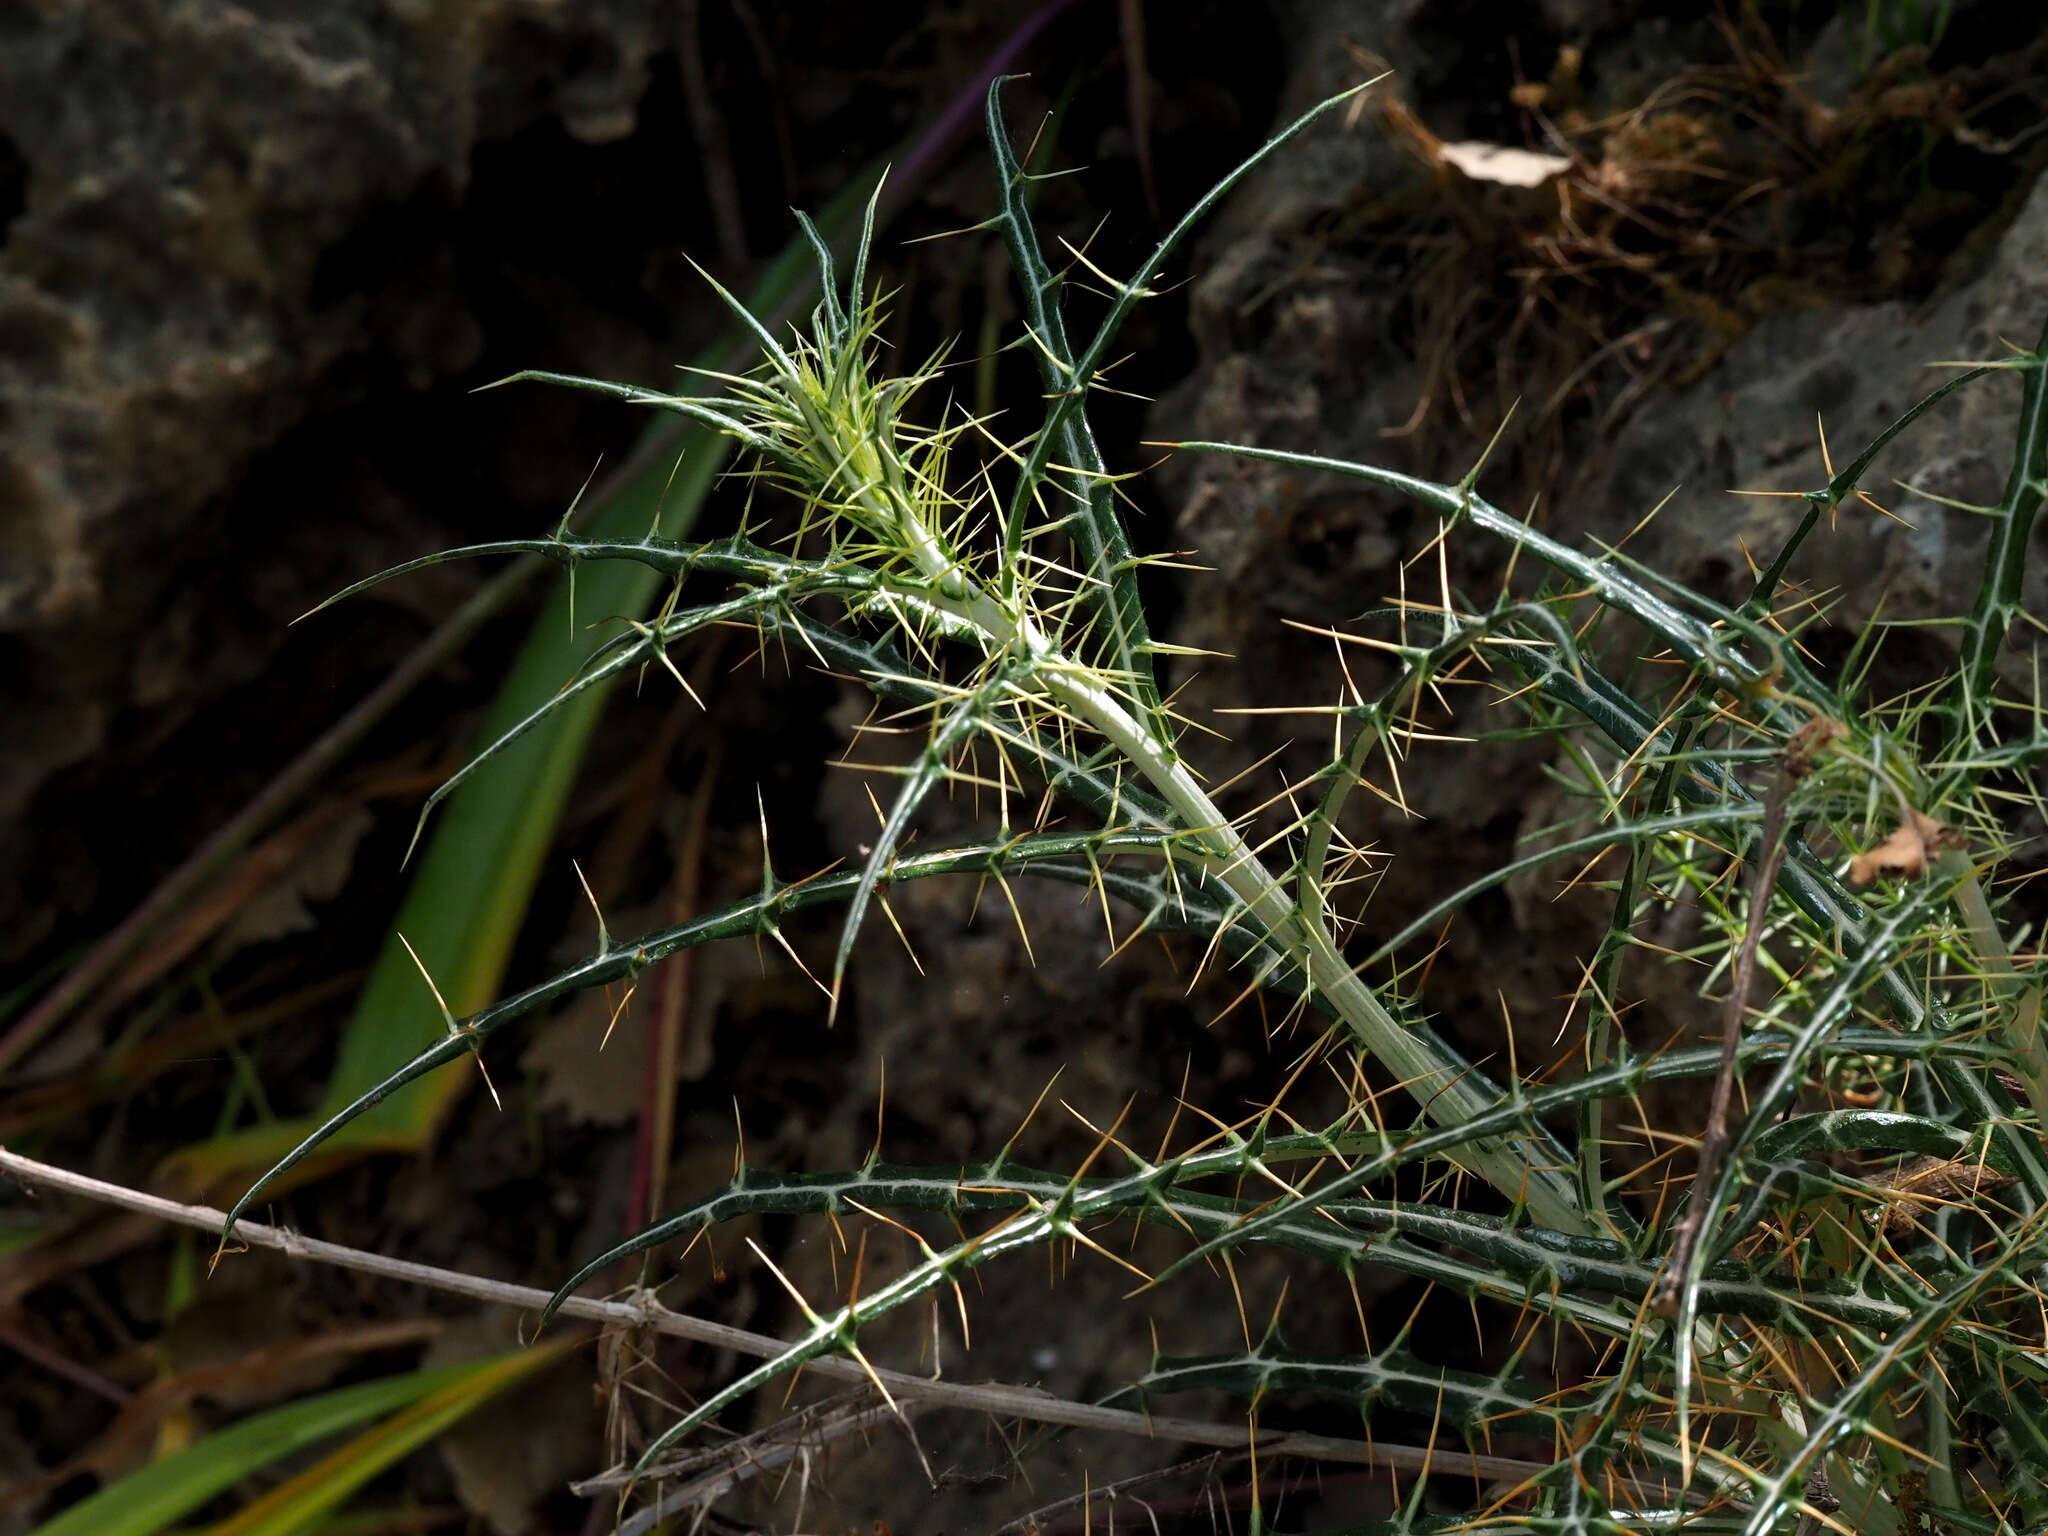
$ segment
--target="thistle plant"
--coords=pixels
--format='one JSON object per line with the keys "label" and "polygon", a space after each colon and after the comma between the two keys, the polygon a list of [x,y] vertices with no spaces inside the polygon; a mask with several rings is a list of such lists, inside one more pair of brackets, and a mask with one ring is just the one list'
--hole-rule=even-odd
{"label": "thistle plant", "polygon": [[[1377,652],[1385,687],[1301,705],[1332,732],[1328,761],[1251,812],[1221,806],[1160,683],[1133,550],[1087,414],[1121,325],[1196,223],[1243,175],[1356,94],[1318,104],[1214,187],[1124,281],[1074,259],[1106,293],[1085,344],[1069,339],[1068,278],[1041,249],[996,83],[987,112],[1002,201],[988,222],[1012,257],[1045,413],[1026,438],[927,400],[946,363],[885,372],[864,235],[842,290],[829,246],[812,231],[825,296],[804,328],[776,336],[714,284],[759,342],[760,365],[683,395],[553,375],[522,375],[685,416],[734,440],[754,478],[741,531],[712,541],[589,539],[569,530],[427,556],[375,580],[455,557],[538,554],[566,565],[637,561],[673,583],[656,619],[626,626],[548,709],[622,672],[662,665],[688,636],[729,625],[863,687],[922,738],[859,868],[787,882],[766,862],[753,897],[657,933],[616,941],[543,983],[464,1019],[291,1152],[227,1218],[369,1106],[576,992],[623,983],[681,949],[742,935],[777,940],[798,911],[843,906],[826,1013],[837,1011],[854,942],[889,887],[942,875],[1062,881],[1097,892],[1113,928],[1193,934],[1205,965],[1325,1026],[1322,1048],[1372,1063],[1413,1101],[1405,1116],[1382,1094],[1309,1131],[1272,1110],[1149,1158],[1111,1135],[1080,1170],[1034,1170],[997,1147],[981,1165],[794,1174],[752,1169],[567,1276],[548,1311],[610,1265],[746,1215],[945,1212],[965,1235],[840,1305],[798,1301],[807,1325],[781,1355],[725,1383],[645,1448],[636,1475],[733,1404],[828,1352],[855,1353],[865,1325],[1020,1251],[1087,1245],[1114,1223],[1155,1223],[1185,1245],[1150,1281],[1269,1245],[1347,1277],[1374,1268],[1447,1286],[1514,1317],[1519,1345],[1490,1375],[1446,1370],[1401,1337],[1351,1354],[1299,1355],[1274,1335],[1229,1357],[1160,1360],[1120,1398],[1222,1388],[1255,1404],[1312,1395],[1427,1419],[1476,1448],[1540,1448],[1544,1467],[1459,1528],[1909,1531],[2039,1529],[2048,1515],[2048,1354],[2043,1347],[2048,1078],[2038,980],[1995,874],[2040,801],[2032,772],[2047,743],[2038,688],[2015,698],[2006,679],[2031,523],[2048,481],[2048,342],[1958,375],[1803,499],[1801,518],[1739,606],[1719,604],[1613,552],[1583,553],[1502,512],[1479,492],[1479,468],[1448,484],[1307,454],[1205,441],[1177,445],[1355,479],[1434,514],[1434,595],[1371,611],[1333,638]],[[1786,599],[1791,563],[1824,518],[1858,514],[1876,455],[1955,388],[2000,372],[2018,374],[2024,395],[2007,494],[1995,508],[1981,597],[1957,623],[1954,671],[1890,702],[1868,697],[1880,626],[1826,679],[1800,647],[1817,605]],[[1572,1070],[1497,1082],[1460,1056],[1398,991],[1402,953],[1486,888],[1557,862],[1609,895],[1612,915],[1569,1011],[1579,1058]],[[1359,786],[1399,802],[1399,768],[1462,689],[1504,734],[1542,736],[1578,810],[1524,856],[1422,911],[1375,912],[1367,950],[1345,817]],[[1622,1025],[1623,999],[1660,918],[1680,908],[1698,917],[1692,953],[1724,1012],[1720,1042],[1639,1049]],[[1708,1082],[1716,1102],[1685,1203],[1614,1149],[1655,1083]],[[971,786],[995,811],[987,835],[942,849],[906,846],[922,806],[945,786]],[[1451,538],[1496,540],[1513,554],[1490,599],[1454,591],[1441,550]],[[1474,1196],[1444,1206],[1390,1198],[1395,1174],[1430,1165]],[[1525,1370],[1526,1347],[1545,1330],[1580,1365],[1564,1380]],[[1395,1528],[1423,1529],[1422,1479]]]}

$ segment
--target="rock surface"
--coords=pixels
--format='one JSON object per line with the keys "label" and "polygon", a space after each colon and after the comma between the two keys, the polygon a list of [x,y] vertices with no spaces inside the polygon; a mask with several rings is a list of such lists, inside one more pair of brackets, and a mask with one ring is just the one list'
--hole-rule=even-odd
{"label": "rock surface", "polygon": [[[0,8],[0,160],[17,168],[15,206],[0,211],[0,710],[12,724],[0,771],[0,827],[11,826],[50,777],[102,749],[121,722],[178,712],[260,672],[320,570],[221,569],[238,551],[220,547],[221,499],[245,480],[252,459],[292,427],[375,386],[417,391],[476,362],[483,340],[437,224],[462,202],[474,148],[551,117],[585,141],[613,139],[632,129],[650,54],[670,44],[660,6],[628,0],[277,4],[14,1]],[[18,953],[47,929],[20,902],[14,869],[0,898],[11,932],[0,953]],[[269,514],[286,523],[304,514],[287,501]]]}
{"label": "rock surface", "polygon": [[[1611,463],[1587,500],[1589,534],[1616,538],[1649,507],[1676,493],[1631,552],[1712,592],[1747,577],[1744,552],[1766,559],[1790,533],[1800,514],[1789,500],[1726,496],[1730,490],[1812,491],[1828,482],[1820,428],[1838,467],[1955,370],[1940,365],[2007,358],[2011,348],[2036,346],[2048,318],[2048,178],[2040,178],[1974,281],[1928,306],[1901,302],[1772,316],[1735,345],[1716,372],[1687,391],[1647,401],[1612,446]],[[2019,391],[2014,375],[1996,375],[1966,386],[1906,430],[1875,463],[1864,485],[1892,517],[1863,506],[1843,509],[1834,529],[1817,532],[1793,570],[1809,591],[1834,595],[1830,625],[1851,635],[1873,617],[1902,622],[1952,617],[1968,612],[1981,576],[1988,522],[1964,507],[1997,504],[2010,470]],[[2040,638],[2016,632],[2000,662],[2015,683],[2027,679]],[[2048,613],[2048,563],[2037,555],[2029,564],[2024,606],[2034,614]],[[2036,524],[2035,549],[2048,548],[2048,525]],[[1930,629],[1953,652],[1957,631]]]}
{"label": "rock surface", "polygon": [[[1794,253],[1795,286],[1761,278],[1713,322],[1726,331],[1680,364],[1670,349],[1701,310],[1656,312],[1566,382],[1595,377],[1624,346],[1632,373],[1648,381],[1696,373],[1684,387],[1608,384],[1596,410],[1547,409],[1541,329],[1502,329],[1467,343],[1471,377],[1448,380],[1418,337],[1432,322],[1428,267],[1446,247],[1460,252],[1448,300],[1482,304],[1510,263],[1534,270],[1550,247],[1514,232],[1593,217],[1599,194],[1670,197],[1611,140],[1562,218],[1554,194],[1455,184],[1426,165],[1429,140],[1506,136],[1487,99],[1573,45],[1570,76],[1551,75],[1551,107],[1602,81],[1667,79],[1700,54],[1701,40],[1676,24],[1607,7],[1549,6],[1518,35],[1520,70],[1510,71],[1487,42],[1457,34],[1454,4],[1301,4],[1285,33],[1296,42],[1281,118],[1354,79],[1359,58],[1387,60],[1402,106],[1348,128],[1322,126],[1236,191],[1195,265],[1191,317],[1201,363],[1153,412],[1153,438],[1235,440],[1455,480],[1480,454],[1509,401],[1522,397],[1480,480],[1481,491],[1569,543],[1619,542],[1657,571],[1727,597],[1797,520],[1792,502],[1727,496],[1729,489],[1811,489],[1824,484],[1816,413],[1839,464],[1945,376],[1931,362],[2002,356],[2006,340],[2032,346],[2048,316],[2048,185],[2038,156],[1998,163],[2008,191],[1985,202],[1951,248],[1921,252],[1935,291],[1863,303],[1855,295],[1898,279],[1878,261],[1844,274],[1832,297]],[[1408,566],[1436,537],[1435,517],[1356,481],[1264,463],[1182,454],[1156,476],[1178,511],[1178,542],[1214,572],[1190,576],[1174,641],[1236,659],[1205,663],[1181,696],[1187,711],[1332,704],[1347,685],[1330,641],[1290,626],[1342,626],[1400,595],[1431,602],[1440,583],[1437,555]],[[1845,509],[1835,532],[1816,535],[1793,572],[1808,592],[1830,594],[1837,645],[1875,613],[1902,620],[1968,612],[1979,579],[1983,521],[1930,499],[1994,502],[2007,475],[2018,390],[2009,376],[1971,385],[1893,446],[1866,484],[1898,517]],[[1360,838],[1390,856],[1367,925],[1389,927],[1512,857],[1516,843],[1560,812],[1529,749],[1417,748],[1401,776],[1410,814],[1354,796]],[[1477,1056],[1499,1050],[1502,1008],[1529,1024],[1529,1049],[1547,1048],[1605,911],[1554,900],[1563,870],[1482,898],[1449,930],[1430,985],[1443,1024]],[[1279,753],[1254,801],[1323,762],[1329,728],[1314,717],[1236,717],[1217,777]],[[1814,41],[1843,135],[1899,105],[1854,71],[1855,41],[1834,29]],[[1444,571],[1454,589],[1484,594],[1501,579],[1504,551],[1476,535],[1451,539]],[[1698,1019],[1700,1006],[1677,981],[1643,1019],[1650,1040]],[[1380,677],[1371,652],[1349,650],[1349,673],[1369,694]],[[2048,613],[2048,560],[2034,559],[2028,607]],[[2036,638],[2005,654],[2015,681],[2031,666]],[[1732,226],[1715,226],[1733,261],[1753,257]],[[1588,292],[1595,307],[1624,297],[1612,274]],[[1530,308],[1559,301],[1539,276],[1524,289]],[[1871,244],[1905,238],[1903,215]],[[1683,237],[1660,261],[1682,272]],[[1672,499],[1646,529],[1630,532],[1667,495]]]}

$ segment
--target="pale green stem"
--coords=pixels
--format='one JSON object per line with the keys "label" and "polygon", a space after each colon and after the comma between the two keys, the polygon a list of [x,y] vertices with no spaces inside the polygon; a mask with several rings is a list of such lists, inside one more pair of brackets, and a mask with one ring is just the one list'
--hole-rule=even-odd
{"label": "pale green stem", "polygon": [[[1096,673],[1072,662],[1032,619],[1021,592],[1008,603],[977,581],[919,516],[892,454],[865,437],[845,446],[837,461],[873,514],[898,531],[906,551],[935,592],[934,601],[979,628],[993,650],[1028,657],[1056,701],[1111,742],[1181,817],[1188,828],[1208,842],[1208,865],[1275,941],[1294,948],[1311,987],[1348,1027],[1370,1055],[1392,1071],[1438,1125],[1457,1125],[1497,1106],[1484,1087],[1392,1017],[1342,954],[1318,915],[1300,911],[1162,737],[1130,711]],[[1564,1232],[1593,1233],[1568,1180],[1501,1137],[1477,1138],[1459,1158],[1460,1164],[1527,1208],[1539,1223]],[[827,444],[836,443],[829,416],[814,411],[813,427]]]}
{"label": "pale green stem", "polygon": [[[1456,1125],[1497,1106],[1484,1089],[1443,1061],[1427,1041],[1396,1021],[1337,949],[1325,926],[1301,913],[1184,766],[1104,690],[1054,674],[1047,681],[1052,693],[1111,740],[1188,823],[1211,841],[1221,878],[1267,931],[1284,941],[1291,934],[1301,946],[1310,985],[1347,1025],[1371,1055],[1392,1071],[1438,1124]],[[1525,1202],[1536,1220],[1559,1231],[1592,1232],[1569,1187],[1554,1168],[1540,1167],[1498,1137],[1477,1140],[1460,1161],[1511,1198]]]}
{"label": "pale green stem", "polygon": [[1935,866],[1938,877],[1957,881],[1953,895],[1970,931],[1991,995],[1993,1012],[2012,1051],[2038,1124],[2048,1127],[2048,1046],[2044,1046],[2040,1030],[2041,986],[2025,987],[2005,944],[1971,860],[1963,850],[1943,852]]}
{"label": "pale green stem", "polygon": [[1353,785],[1362,777],[1364,765],[1372,746],[1381,738],[1376,719],[1360,727],[1351,744],[1338,761],[1338,773],[1311,821],[1296,873],[1296,906],[1306,920],[1321,925],[1327,918],[1329,907],[1322,878],[1336,821]]}

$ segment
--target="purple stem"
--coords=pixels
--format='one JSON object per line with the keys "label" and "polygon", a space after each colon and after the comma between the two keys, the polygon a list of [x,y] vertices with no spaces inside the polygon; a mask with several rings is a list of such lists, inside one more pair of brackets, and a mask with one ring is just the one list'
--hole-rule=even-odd
{"label": "purple stem", "polygon": [[988,60],[978,74],[953,99],[906,156],[899,172],[906,186],[914,186],[976,112],[994,78],[1008,70],[1043,30],[1076,0],[1049,0],[1032,13]]}

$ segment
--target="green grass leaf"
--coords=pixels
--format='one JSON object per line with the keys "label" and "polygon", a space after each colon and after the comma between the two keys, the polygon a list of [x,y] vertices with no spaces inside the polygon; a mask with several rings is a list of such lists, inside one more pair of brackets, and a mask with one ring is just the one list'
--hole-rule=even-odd
{"label": "green grass leaf", "polygon": [[[574,779],[609,689],[586,688],[479,768],[444,810],[346,1031],[319,1108],[310,1118],[263,1125],[183,1149],[171,1162],[174,1172],[195,1188],[208,1189],[268,1166],[445,1032],[441,1011],[419,971],[423,967],[457,1017],[480,1010],[495,997]],[[575,620],[644,614],[663,582],[661,572],[615,561],[558,584],[506,676],[480,737],[494,742],[548,705],[608,639],[608,627],[580,628]],[[731,440],[708,424],[691,422],[600,510],[587,532],[596,539],[637,539],[656,523],[668,538],[689,532],[729,452]],[[414,1151],[428,1143],[469,1078],[452,1072],[386,1099],[330,1140],[323,1161],[301,1165],[305,1177],[366,1151]],[[801,293],[812,275],[810,244],[793,240],[761,279],[750,300],[762,314],[773,312]],[[827,209],[826,228],[836,228],[853,213],[864,179]],[[729,349],[723,342],[695,360],[699,366],[718,367]]]}
{"label": "green grass leaf", "polygon": [[549,1351],[523,1351],[513,1355],[415,1372],[325,1392],[237,1422],[108,1486],[38,1528],[32,1536],[152,1536],[261,1469],[363,1423],[392,1413],[460,1399],[469,1410],[552,1356]]}
{"label": "green grass leaf", "polygon": [[465,1373],[264,1495],[231,1518],[210,1528],[204,1536],[292,1536],[310,1529],[376,1475],[429,1441],[503,1390],[558,1358],[574,1341],[566,1340],[462,1367]]}

